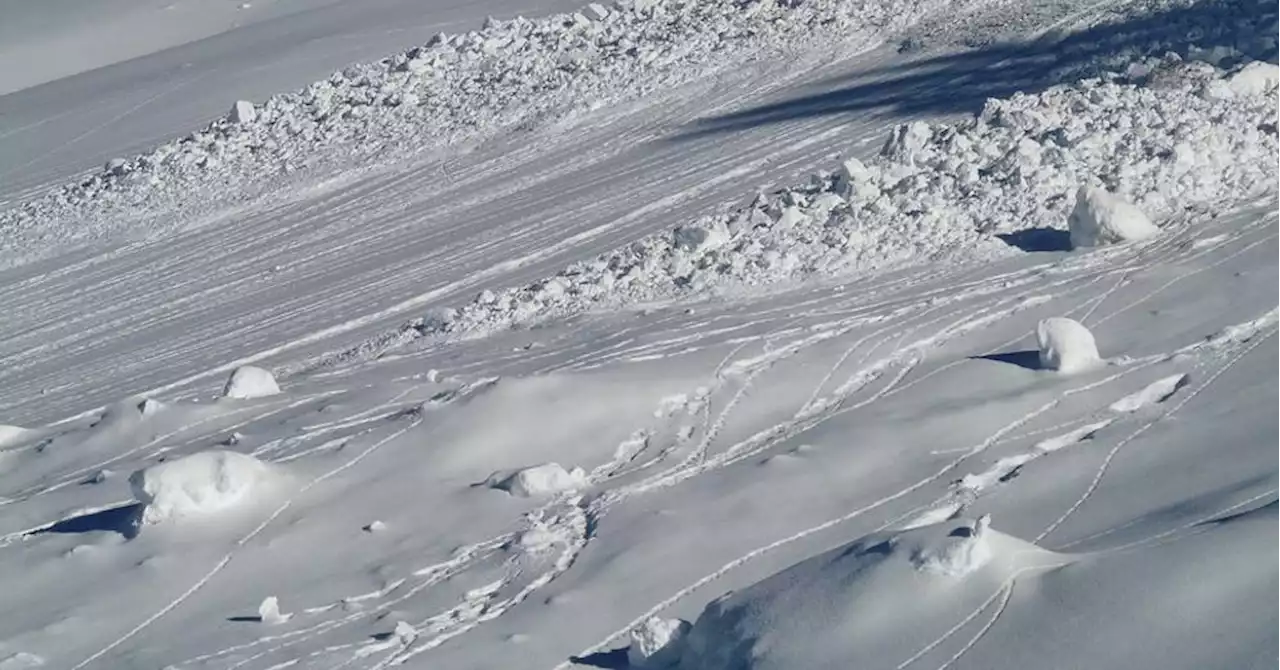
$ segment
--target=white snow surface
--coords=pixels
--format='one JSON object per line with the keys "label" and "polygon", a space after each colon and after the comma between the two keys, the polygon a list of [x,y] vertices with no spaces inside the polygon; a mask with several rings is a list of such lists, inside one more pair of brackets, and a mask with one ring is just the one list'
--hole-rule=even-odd
{"label": "white snow surface", "polygon": [[[0,667],[282,669],[677,667],[747,670],[840,667],[1017,669],[1049,667],[1275,668],[1277,643],[1277,264],[1275,6],[1253,1],[1087,3],[628,0],[539,18],[506,18],[556,2],[479,0],[466,6],[387,0],[314,6],[292,15],[254,0],[242,26],[178,48],[190,35],[149,35],[134,46],[158,52],[0,98],[0,420],[20,427],[0,447]],[[1082,186],[1131,202],[1160,230],[1147,238],[1074,252],[1069,220]],[[306,86],[318,68],[370,57],[388,55]],[[458,17],[428,45],[396,51]],[[196,110],[225,115],[197,132]],[[301,79],[278,78],[291,57]]]}

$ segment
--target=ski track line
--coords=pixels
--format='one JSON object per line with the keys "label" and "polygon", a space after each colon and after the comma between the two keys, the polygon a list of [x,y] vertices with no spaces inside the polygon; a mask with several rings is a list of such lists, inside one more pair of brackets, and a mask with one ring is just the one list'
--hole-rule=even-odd
{"label": "ski track line", "polygon": [[232,547],[205,575],[200,578],[184,592],[121,636],[74,666],[70,670],[79,670],[100,658],[136,635],[190,598],[225,568],[232,560],[237,550],[251,541],[293,505],[294,501],[317,485],[354,466],[385,444],[399,437],[423,422],[423,417],[415,417],[408,425],[383,438],[342,464],[318,476],[287,499],[266,518],[247,534],[241,537]]}
{"label": "ski track line", "polygon": [[1017,580],[1011,580],[1004,592],[1004,596],[1000,601],[994,614],[980,630],[959,650],[950,658],[937,668],[937,670],[945,670],[957,661],[977,644],[995,625],[1004,613],[1011,599]]}
{"label": "ski track line", "polygon": [[[1152,536],[1106,549],[1097,553],[1108,554],[1148,548],[1170,541],[1174,541],[1199,533],[1195,533],[1179,536],[1177,534],[1211,522],[1262,499],[1274,497],[1277,493],[1278,489],[1270,489],[1190,522],[1162,532]],[[1130,523],[1123,526],[1128,527],[1134,525]]]}
{"label": "ski track line", "polygon": [[1105,457],[1097,470],[1093,479],[1080,497],[1059,517],[1034,538],[1034,543],[1039,543],[1075,513],[1097,489],[1105,475],[1113,459],[1123,447],[1163,420],[1171,417],[1204,390],[1209,387],[1224,373],[1261,344],[1268,341],[1277,333],[1273,330],[1251,343],[1242,351],[1235,355],[1209,377],[1196,389],[1185,396],[1167,412],[1146,423],[1128,436],[1115,444]]}
{"label": "ski track line", "polygon": [[[601,651],[604,646],[624,635],[648,618],[655,615],[700,588],[748,562],[777,548],[838,525],[911,494],[938,480],[1009,433],[1040,415],[1058,406],[1068,397],[1100,387],[1142,368],[1134,366],[1099,380],[1067,390],[1057,398],[1020,417],[1000,428],[982,442],[972,447],[967,453],[945,465],[937,471],[898,491],[866,504],[843,515],[820,523],[750,551],[675,593],[607,637],[575,655],[584,656]],[[568,670],[572,663],[567,660],[555,666],[555,670]]]}

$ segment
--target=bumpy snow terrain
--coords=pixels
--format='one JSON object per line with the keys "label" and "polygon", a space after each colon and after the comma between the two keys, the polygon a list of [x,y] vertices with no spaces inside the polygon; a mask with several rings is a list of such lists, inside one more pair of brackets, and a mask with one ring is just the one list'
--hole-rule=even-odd
{"label": "bumpy snow terrain", "polygon": [[[1278,259],[1277,8],[1252,0],[988,3],[984,0],[624,0],[615,3],[262,0],[220,6],[27,3],[0,32],[0,54],[45,54],[40,66],[1,79],[0,183],[0,668],[330,669],[477,668],[748,670],[811,668],[1274,668],[1277,662],[1277,405]],[[101,46],[104,19],[143,37],[126,47]]]}

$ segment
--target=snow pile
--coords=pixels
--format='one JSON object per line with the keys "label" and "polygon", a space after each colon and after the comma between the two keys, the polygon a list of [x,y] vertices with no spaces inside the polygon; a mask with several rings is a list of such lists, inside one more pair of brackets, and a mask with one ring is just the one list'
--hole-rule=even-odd
{"label": "snow pile", "polygon": [[[295,93],[274,96],[258,105],[237,100],[225,118],[137,157],[116,159],[99,173],[0,215],[0,246],[5,264],[37,257],[41,246],[109,236],[128,226],[154,231],[181,224],[173,210],[190,217],[225,207],[232,193],[244,199],[272,191],[300,170],[365,166],[460,142],[480,140],[508,128],[528,129],[599,107],[601,102],[634,99],[752,59],[777,59],[781,53],[821,43],[834,48],[860,49],[938,6],[937,0],[892,3],[881,0],[818,0],[803,3],[768,0],[643,1],[623,0],[609,9],[595,4],[585,11],[534,19],[488,20],[481,29],[459,34],[439,34],[429,43],[370,63],[353,65]],[[50,220],[77,224],[51,231],[44,228]]]}
{"label": "snow pile", "polygon": [[280,610],[277,596],[267,596],[261,603],[258,609],[259,618],[262,623],[270,625],[277,625],[286,622],[291,618],[292,614],[284,614]]}
{"label": "snow pile", "polygon": [[885,659],[906,659],[971,612],[979,610],[1015,576],[1065,563],[1066,558],[986,527],[985,522],[962,520],[893,533],[879,533],[804,561],[766,579],[709,603],[685,638],[678,667],[684,670],[753,670],[828,667],[872,667],[885,665]]}
{"label": "snow pile", "polygon": [[248,502],[258,493],[278,480],[279,476],[272,467],[251,456],[229,451],[211,450],[168,461],[135,472],[128,478],[135,498],[144,505],[141,520],[146,525],[178,521],[186,518],[215,514]]}
{"label": "snow pile", "polygon": [[681,646],[692,625],[688,622],[680,619],[665,619],[657,617],[651,617],[630,631],[630,644],[627,650],[627,656],[629,667],[639,670],[654,670],[670,667],[679,659]]}
{"label": "snow pile", "polygon": [[511,471],[507,470],[494,472],[485,480],[485,485],[491,488],[506,491],[516,497],[539,497],[579,489],[587,485],[587,473],[579,467],[568,470],[556,463],[552,462]]}
{"label": "snow pile", "polygon": [[1068,226],[1072,248],[1095,247],[1149,238],[1159,233],[1159,229],[1138,208],[1098,187],[1086,186],[1080,188],[1076,196],[1075,205],[1068,218]]}
{"label": "snow pile", "polygon": [[280,390],[273,376],[269,371],[253,366],[242,366],[233,371],[226,384],[223,391],[223,397],[235,399],[249,399],[269,396],[279,394]]}
{"label": "snow pile", "polygon": [[1042,368],[1069,374],[1086,371],[1101,364],[1094,336],[1087,328],[1078,322],[1064,317],[1052,317],[1039,322],[1036,333],[1039,350],[1039,360]]}
{"label": "snow pile", "polygon": [[1231,80],[1249,67],[1230,74],[1171,61],[1161,64],[1164,84],[1147,86],[1097,79],[1052,88],[1042,93],[989,101],[977,119],[952,125],[917,122],[897,127],[886,140],[881,156],[867,163],[851,158],[833,172],[814,173],[807,183],[760,196],[743,208],[707,217],[573,265],[553,277],[501,291],[485,291],[460,308],[444,308],[406,325],[397,335],[380,338],[402,341],[422,336],[479,334],[551,317],[728,287],[763,285],[813,276],[872,270],[899,263],[935,260],[957,253],[1009,253],[992,235],[1034,227],[1063,227],[1080,191],[1097,195],[1104,188],[1125,204],[1090,195],[1082,205],[1089,221],[1107,226],[1098,235],[1151,233],[1152,225],[1140,223],[1128,203],[1159,219],[1206,207],[1222,208],[1275,189],[1278,169],[1274,99],[1269,95],[1224,98],[1213,94],[1212,84]]}
{"label": "snow pile", "polygon": [[16,443],[28,437],[33,432],[32,430],[16,426],[0,424],[0,446],[4,446]]}

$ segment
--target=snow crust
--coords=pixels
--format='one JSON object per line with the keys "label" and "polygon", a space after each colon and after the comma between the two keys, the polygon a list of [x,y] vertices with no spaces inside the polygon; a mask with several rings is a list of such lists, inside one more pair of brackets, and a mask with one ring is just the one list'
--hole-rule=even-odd
{"label": "snow crust", "polygon": [[1101,361],[1094,336],[1086,327],[1073,319],[1062,317],[1052,317],[1039,322],[1036,331],[1040,363],[1043,368],[1067,374],[1072,374],[1086,371],[1100,365]]}
{"label": "snow crust", "polygon": [[267,370],[253,366],[242,366],[233,371],[224,387],[223,397],[235,399],[250,399],[280,394],[280,389],[272,374]]}
{"label": "snow crust", "polygon": [[251,456],[229,451],[211,450],[168,461],[135,472],[128,478],[134,496],[143,506],[141,521],[144,525],[178,522],[188,518],[201,517],[219,513],[253,501],[256,495],[280,480],[280,475],[270,466]]}
{"label": "snow crust", "polygon": [[577,467],[567,470],[557,463],[552,462],[519,469],[514,471],[507,470],[495,472],[486,479],[486,485],[492,488],[505,491],[516,497],[540,497],[581,488],[587,484],[587,473],[581,468]]}
{"label": "snow crust", "polygon": [[1084,186],[1076,194],[1075,205],[1067,220],[1071,243],[1074,248],[1098,247],[1124,242],[1146,239],[1159,234],[1159,228],[1152,223],[1140,209],[1098,187]]}

